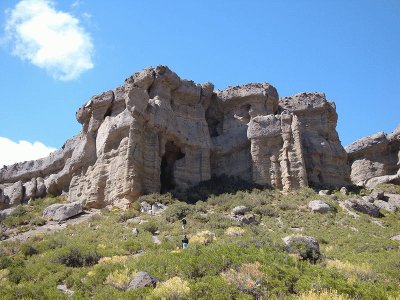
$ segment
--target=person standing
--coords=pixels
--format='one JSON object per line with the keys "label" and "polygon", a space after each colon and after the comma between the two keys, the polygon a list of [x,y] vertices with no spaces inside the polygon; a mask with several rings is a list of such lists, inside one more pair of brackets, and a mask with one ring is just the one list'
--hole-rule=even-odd
{"label": "person standing", "polygon": [[184,230],[186,228],[187,222],[185,218],[184,217],[181,221],[182,225],[182,229]]}
{"label": "person standing", "polygon": [[188,239],[186,235],[185,235],[183,240],[182,241],[182,247],[183,249],[187,249],[188,247],[189,240]]}

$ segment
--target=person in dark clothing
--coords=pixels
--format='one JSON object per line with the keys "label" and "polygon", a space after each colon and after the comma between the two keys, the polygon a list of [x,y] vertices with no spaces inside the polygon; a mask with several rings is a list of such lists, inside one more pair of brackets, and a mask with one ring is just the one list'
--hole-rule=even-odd
{"label": "person in dark clothing", "polygon": [[183,240],[182,241],[182,247],[183,249],[187,249],[188,247],[189,240],[188,239],[186,235],[185,235]]}
{"label": "person in dark clothing", "polygon": [[182,229],[184,230],[187,224],[187,223],[186,219],[182,219],[181,221],[182,225]]}

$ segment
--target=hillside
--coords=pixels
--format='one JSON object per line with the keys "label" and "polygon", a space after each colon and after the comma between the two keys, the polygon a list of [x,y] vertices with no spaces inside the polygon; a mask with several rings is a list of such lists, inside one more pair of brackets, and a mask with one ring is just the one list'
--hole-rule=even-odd
{"label": "hillside", "polygon": [[[39,199],[18,207],[1,221],[0,274],[1,299],[275,299],[396,299],[400,297],[400,213],[381,209],[376,218],[361,212],[360,207],[346,208],[346,200],[357,199],[370,194],[369,201],[390,203],[394,194],[400,194],[399,186],[385,185],[378,188],[386,194],[359,189],[347,194],[334,190],[328,196],[308,188],[286,194],[276,190],[262,190],[240,191],[212,196],[205,200],[191,204],[175,199],[169,194],[143,196],[126,211],[111,206],[97,210],[90,210],[58,224],[42,217],[42,210],[50,204],[66,201],[60,197]],[[319,244],[320,251],[298,241],[289,247],[282,240],[288,236],[312,236]],[[156,286],[133,289],[141,283],[132,279],[140,272],[146,272],[160,281]],[[328,211],[314,212],[307,206],[311,200],[320,200],[329,205]],[[180,249],[184,232],[190,240],[188,249]],[[144,212],[158,202],[155,215]],[[187,226],[184,231],[181,226],[181,218],[186,218]]]}

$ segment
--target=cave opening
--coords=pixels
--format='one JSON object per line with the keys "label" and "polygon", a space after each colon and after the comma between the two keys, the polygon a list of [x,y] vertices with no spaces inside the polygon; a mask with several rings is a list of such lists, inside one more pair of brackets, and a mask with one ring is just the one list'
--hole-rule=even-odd
{"label": "cave opening", "polygon": [[161,188],[160,193],[166,193],[176,188],[174,169],[176,161],[183,158],[185,155],[181,150],[181,148],[176,145],[173,141],[168,141],[165,146],[165,153],[162,158],[161,162],[160,171],[160,178]]}

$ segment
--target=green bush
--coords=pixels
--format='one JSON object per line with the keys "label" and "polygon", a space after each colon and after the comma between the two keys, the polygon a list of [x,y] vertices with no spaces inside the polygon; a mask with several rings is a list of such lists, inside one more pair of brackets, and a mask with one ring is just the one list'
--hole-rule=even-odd
{"label": "green bush", "polygon": [[262,216],[274,217],[278,217],[279,215],[279,214],[272,206],[268,205],[263,205],[265,206],[261,206],[253,208],[252,211],[253,213],[258,214]]}
{"label": "green bush", "polygon": [[177,202],[167,207],[167,208],[164,213],[165,219],[169,222],[175,222],[184,218],[190,214],[193,210],[193,206],[186,203],[181,202]]}
{"label": "green bush", "polygon": [[205,200],[211,195],[220,195],[226,193],[233,193],[239,191],[248,191],[257,188],[261,189],[262,187],[258,185],[244,180],[238,177],[223,175],[219,176],[213,176],[210,180],[202,182],[195,186],[190,188],[184,192],[177,192],[173,195],[178,199],[191,203],[194,203],[200,200]]}
{"label": "green bush", "polygon": [[131,219],[139,216],[140,215],[139,211],[138,211],[131,209],[130,210],[123,212],[120,216],[118,220],[119,223],[125,222],[129,219]]}
{"label": "green bush", "polygon": [[10,257],[6,256],[0,256],[0,270],[7,268],[13,263],[13,261]]}
{"label": "green bush", "polygon": [[140,196],[137,201],[134,202],[139,204],[139,210],[140,208],[140,203],[144,201],[150,204],[155,204],[153,203],[158,202],[167,205],[175,202],[176,201],[171,193],[162,194],[158,194],[154,193],[155,194],[151,194]]}
{"label": "green bush", "polygon": [[144,223],[141,228],[145,231],[149,232],[153,234],[159,229],[157,223],[154,222],[154,221],[151,221]]}
{"label": "green bush", "polygon": [[[234,286],[229,284],[225,279],[218,275],[214,276],[206,276],[202,277],[197,280],[192,282],[190,286],[190,299],[208,300],[209,299],[246,299],[246,295],[242,293]],[[247,299],[255,299],[248,295]]]}
{"label": "green bush", "polygon": [[29,244],[26,244],[22,245],[22,246],[20,250],[22,254],[26,257],[34,255],[38,253],[38,250],[36,248]]}
{"label": "green bush", "polygon": [[64,249],[64,253],[60,254],[57,259],[58,262],[69,267],[84,267],[91,266],[97,263],[101,257],[95,249],[85,248],[74,248],[70,248]]}
{"label": "green bush", "polygon": [[29,224],[31,225],[38,226],[42,226],[46,224],[46,220],[44,218],[40,217],[36,217],[30,221]]}
{"label": "green bush", "polygon": [[124,249],[125,249],[131,254],[135,254],[139,252],[143,249],[143,247],[142,243],[139,242],[134,240],[128,240],[130,241],[126,241],[124,245]]}

